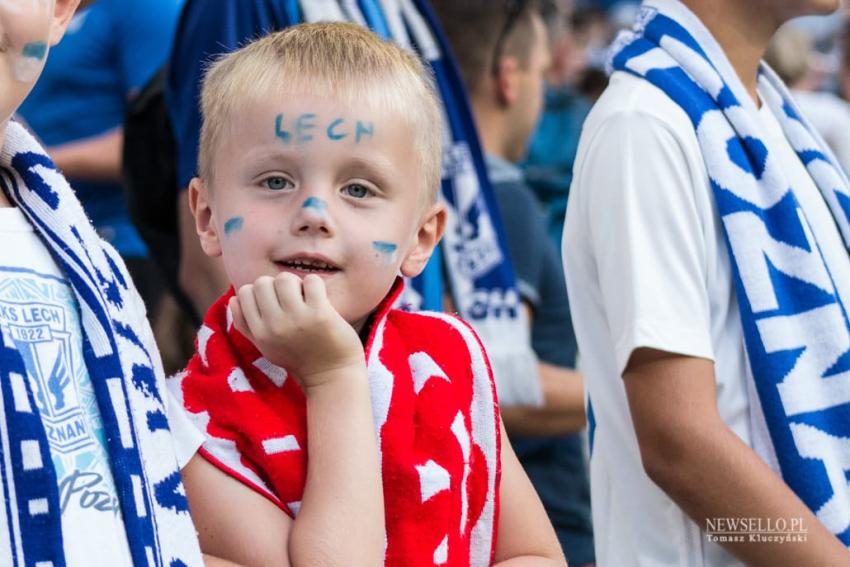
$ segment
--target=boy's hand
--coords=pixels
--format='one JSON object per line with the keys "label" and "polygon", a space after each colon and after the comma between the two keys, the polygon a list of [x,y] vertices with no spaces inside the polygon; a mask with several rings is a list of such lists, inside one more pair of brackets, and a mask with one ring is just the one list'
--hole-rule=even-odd
{"label": "boy's hand", "polygon": [[308,275],[302,282],[295,274],[281,273],[274,277],[262,276],[253,283],[242,286],[229,303],[237,329],[253,342],[267,360],[284,368],[298,380],[305,392],[332,380],[336,370],[348,367],[365,368],[365,353],[359,337],[353,327],[340,316],[328,299],[324,282],[318,275]]}

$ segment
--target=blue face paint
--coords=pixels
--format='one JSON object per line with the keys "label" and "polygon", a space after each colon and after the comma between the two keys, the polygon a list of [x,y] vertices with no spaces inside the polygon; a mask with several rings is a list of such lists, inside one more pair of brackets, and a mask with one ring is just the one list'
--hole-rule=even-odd
{"label": "blue face paint", "polygon": [[345,119],[337,118],[327,127],[326,134],[329,139],[334,141],[341,140],[347,137],[347,133],[341,133],[335,132],[335,129],[343,123]]}
{"label": "blue face paint", "polygon": [[284,114],[278,114],[275,119],[275,133],[276,137],[286,143],[290,141],[292,136],[290,132],[286,131],[283,127]]}
{"label": "blue face paint", "polygon": [[395,254],[398,248],[397,244],[381,241],[373,241],[372,246],[379,254],[383,259],[384,265],[388,265],[395,261]]}
{"label": "blue face paint", "polygon": [[46,56],[48,48],[47,43],[43,42],[32,42],[24,45],[22,52],[22,56],[24,57],[41,60]]}
{"label": "blue face paint", "polygon": [[353,133],[350,128],[346,128],[346,119],[339,117],[333,119],[325,125],[324,120],[317,122],[318,117],[317,113],[307,112],[298,115],[290,121],[289,127],[283,113],[277,114],[275,118],[275,136],[286,144],[294,140],[300,143],[306,143],[316,138],[311,132],[319,128],[324,128],[325,136],[332,141],[338,141],[348,138],[351,134],[357,143],[366,138],[373,139],[375,130],[374,123],[370,121],[366,122],[360,120],[354,121]]}
{"label": "blue face paint", "polygon": [[299,115],[296,121],[296,127],[297,141],[300,143],[311,141],[313,137],[308,131],[313,130],[316,126],[315,122],[316,114],[312,113],[306,113]]}
{"label": "blue face paint", "polygon": [[15,57],[14,64],[14,73],[15,77],[18,81],[27,83],[35,81],[39,75],[43,67],[48,50],[48,45],[44,42],[31,42],[24,45],[19,57]]}
{"label": "blue face paint", "polygon": [[374,134],[374,124],[371,122],[365,123],[358,120],[356,124],[356,130],[355,139],[356,143],[360,142],[362,137],[367,136],[370,138],[372,138]]}
{"label": "blue face paint", "polygon": [[327,208],[327,203],[323,200],[319,198],[315,197],[309,197],[302,203],[302,208],[311,208],[323,213]]}
{"label": "blue face paint", "polygon": [[243,227],[244,221],[243,217],[233,217],[225,222],[224,227],[224,233],[228,236],[232,233],[239,230]]}

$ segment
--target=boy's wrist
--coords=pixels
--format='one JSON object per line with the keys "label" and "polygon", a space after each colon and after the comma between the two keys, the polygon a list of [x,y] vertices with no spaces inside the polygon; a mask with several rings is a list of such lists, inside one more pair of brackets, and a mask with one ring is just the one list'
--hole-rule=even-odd
{"label": "boy's wrist", "polygon": [[368,387],[368,374],[365,361],[359,361],[324,370],[314,372],[301,378],[302,388],[306,397],[311,398],[321,395],[326,392],[332,392],[336,394],[341,392],[350,391],[354,388]]}

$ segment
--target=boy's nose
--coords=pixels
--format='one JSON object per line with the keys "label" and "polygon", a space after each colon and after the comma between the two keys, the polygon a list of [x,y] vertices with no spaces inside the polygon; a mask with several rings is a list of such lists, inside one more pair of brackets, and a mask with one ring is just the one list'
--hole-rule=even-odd
{"label": "boy's nose", "polygon": [[294,219],[293,232],[302,235],[318,235],[331,236],[333,233],[333,228],[329,213],[328,203],[319,197],[311,196],[304,200],[299,210]]}

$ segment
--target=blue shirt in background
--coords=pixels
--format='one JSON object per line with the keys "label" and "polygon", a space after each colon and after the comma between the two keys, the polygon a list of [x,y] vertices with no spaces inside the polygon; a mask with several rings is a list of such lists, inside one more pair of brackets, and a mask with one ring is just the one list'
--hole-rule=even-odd
{"label": "blue shirt in background", "polygon": [[[123,125],[129,99],[145,84],[164,63],[170,52],[173,35],[183,0],[99,0],[75,15],[63,40],[51,50],[40,80],[19,110],[20,115],[48,148],[100,135]],[[69,178],[70,183],[99,232],[125,257],[146,257],[146,247],[130,221],[122,186],[118,183],[93,182]]]}

